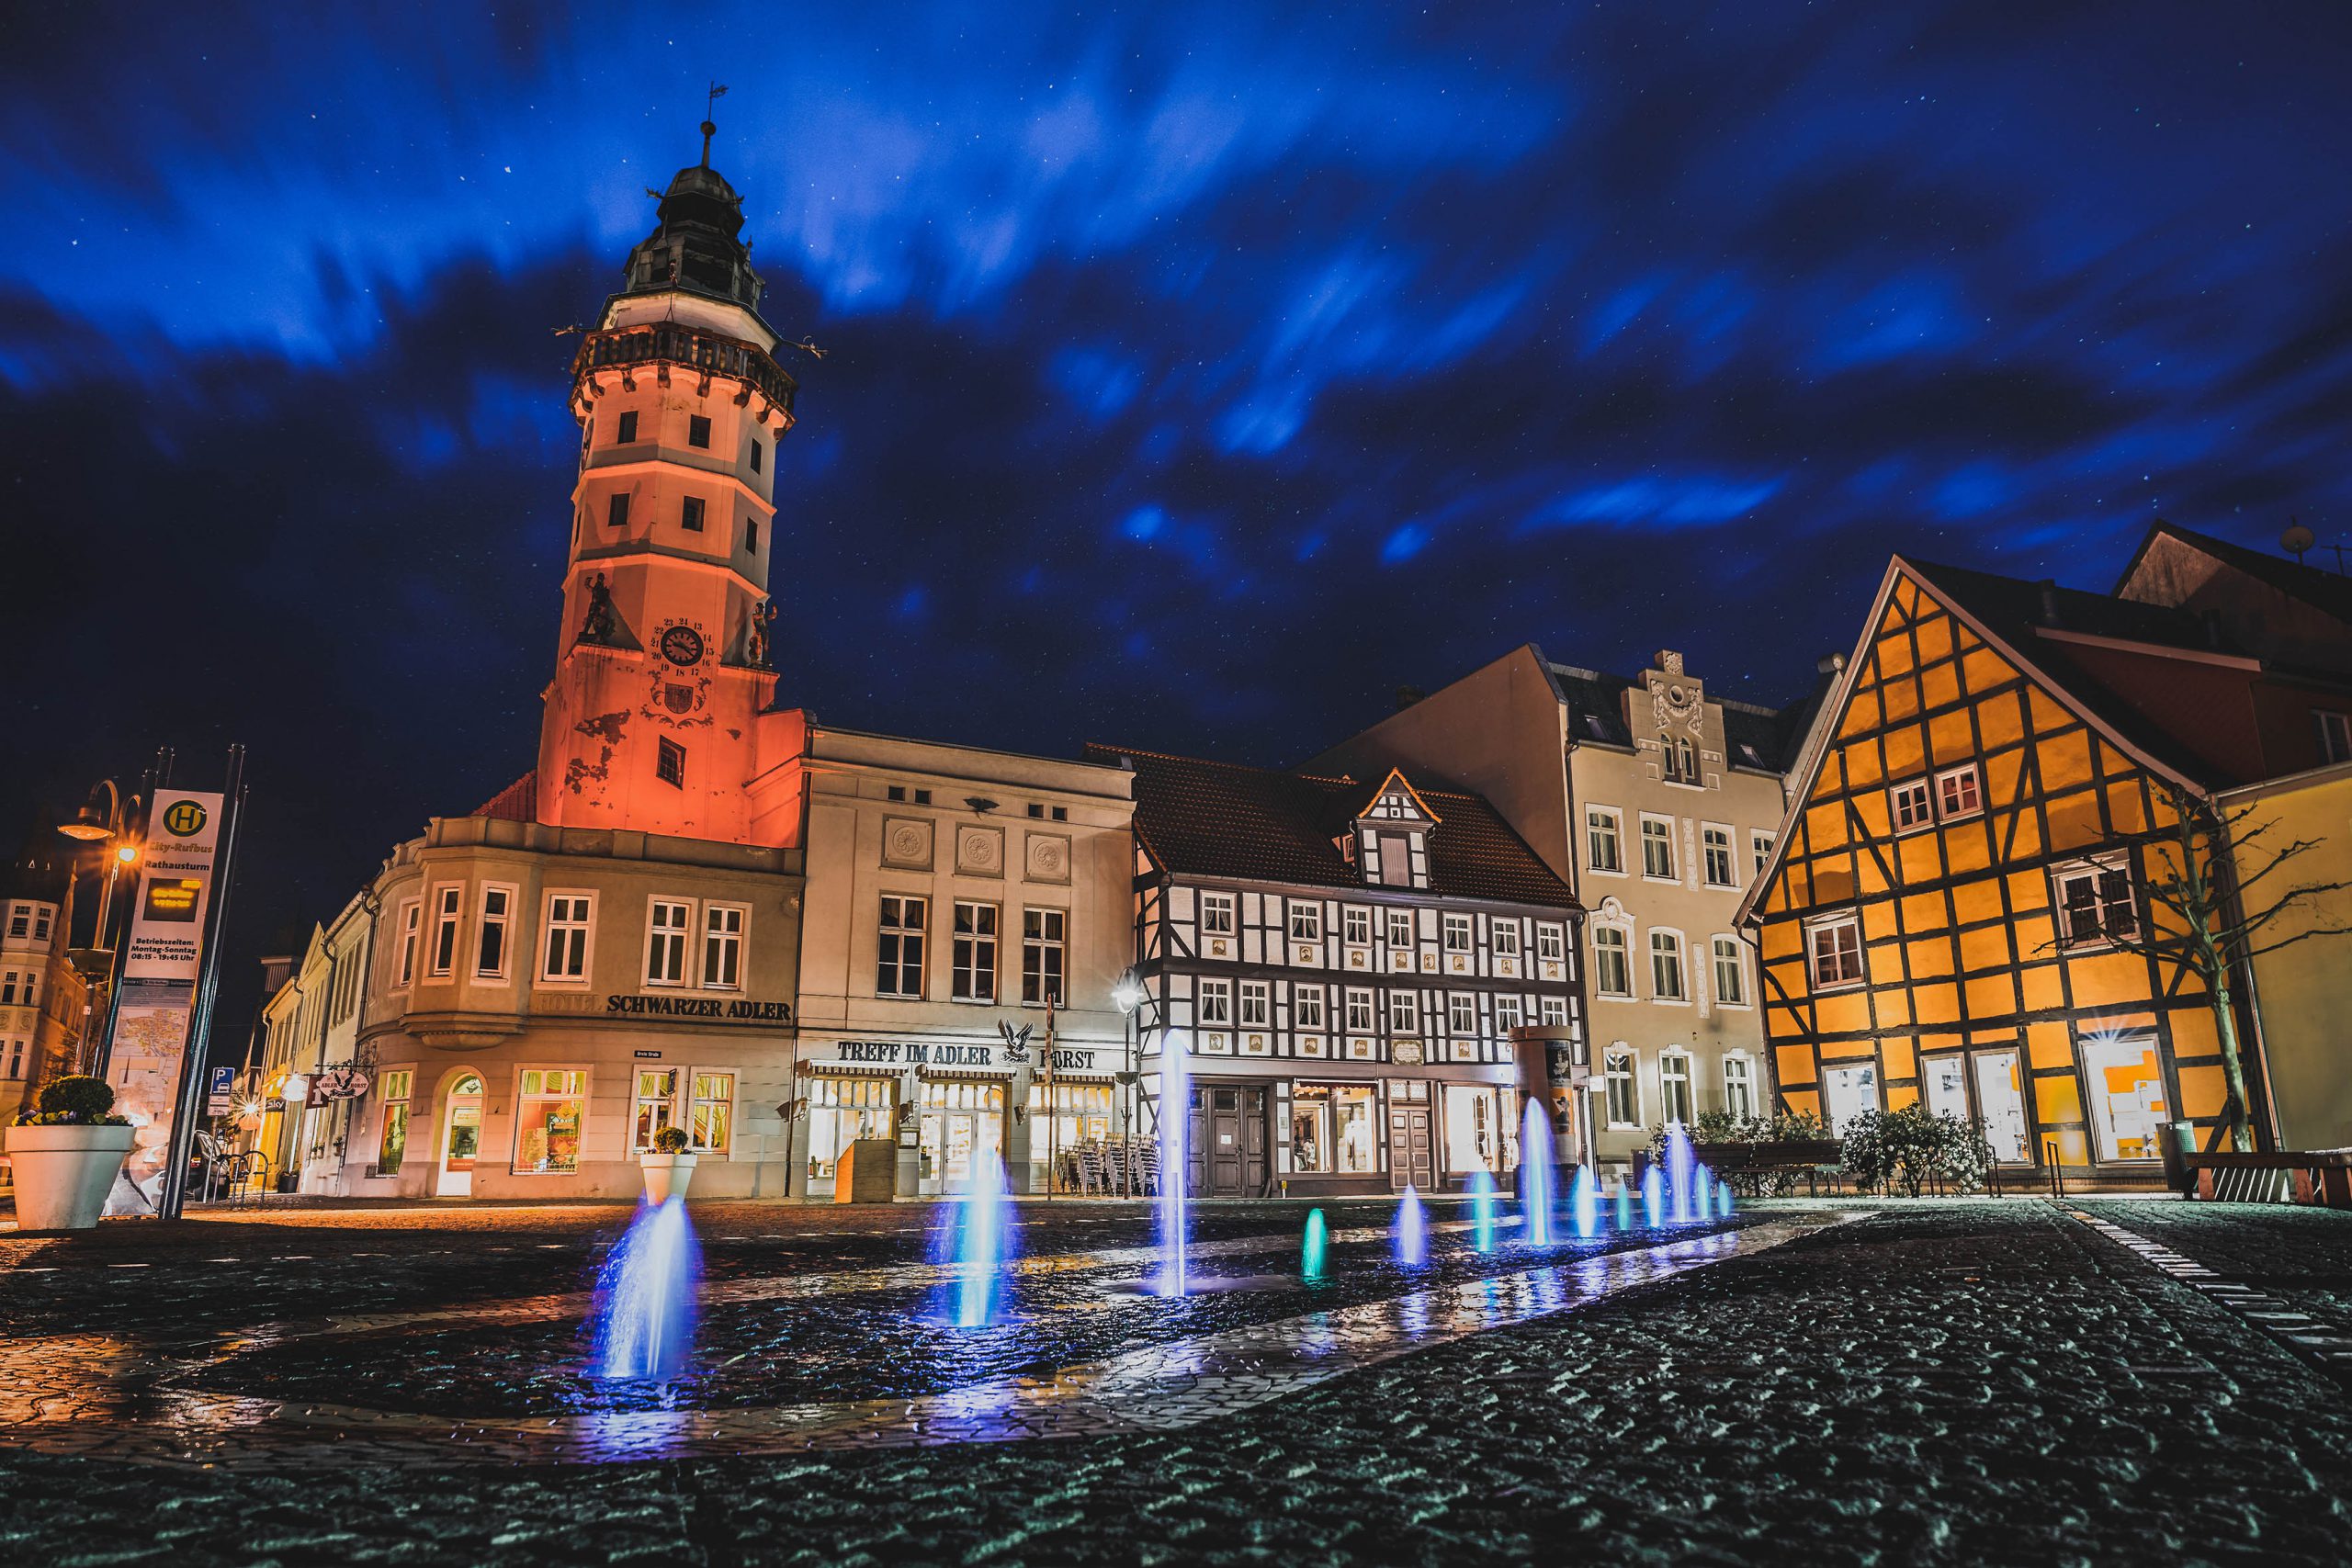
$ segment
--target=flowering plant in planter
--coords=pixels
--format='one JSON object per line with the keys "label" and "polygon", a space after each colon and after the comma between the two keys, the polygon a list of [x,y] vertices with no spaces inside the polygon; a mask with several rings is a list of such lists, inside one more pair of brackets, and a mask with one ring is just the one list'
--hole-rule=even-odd
{"label": "flowering plant in planter", "polygon": [[674,1126],[664,1126],[653,1134],[652,1145],[655,1151],[664,1154],[678,1154],[685,1152],[689,1145],[689,1137],[684,1129]]}
{"label": "flowering plant in planter", "polygon": [[40,1088],[36,1107],[19,1111],[16,1123],[29,1126],[74,1126],[129,1125],[129,1118],[111,1112],[116,1095],[110,1086],[99,1077],[77,1075],[60,1077]]}

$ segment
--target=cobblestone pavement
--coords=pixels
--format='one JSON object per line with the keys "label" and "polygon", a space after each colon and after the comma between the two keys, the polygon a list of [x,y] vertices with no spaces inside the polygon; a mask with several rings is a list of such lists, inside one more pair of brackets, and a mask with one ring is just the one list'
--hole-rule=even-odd
{"label": "cobblestone pavement", "polygon": [[2184,1254],[2233,1280],[2288,1301],[2340,1334],[2352,1334],[2352,1225],[2340,1212],[2286,1204],[2225,1204],[2188,1201],[2160,1202],[2087,1201],[2079,1207]]}
{"label": "cobblestone pavement", "polygon": [[[2146,1559],[2246,1562],[2344,1562],[2352,1534],[2352,1427],[2340,1389],[2238,1320],[2047,1203],[2014,1200],[1976,1205],[1899,1206],[1506,1326],[1430,1345],[1173,1431],[1124,1431],[1062,1441],[629,1463],[392,1471],[349,1463],[325,1472],[201,1471],[0,1451],[0,1562],[1027,1562],[1583,1561],[2088,1562]],[[17,1259],[58,1273],[0,1275],[0,1304],[55,1330],[56,1306],[26,1302],[70,1278],[111,1299],[181,1292],[187,1338],[254,1319],[186,1252],[178,1264],[110,1238],[78,1263]],[[364,1269],[414,1311],[434,1260],[386,1267],[372,1232],[356,1226],[310,1272],[307,1316],[345,1309]],[[581,1267],[584,1233],[547,1251],[469,1285],[465,1299],[554,1292]],[[167,1405],[113,1413],[107,1424],[169,1417]],[[1794,1207],[1761,1216],[1771,1227],[1822,1215]],[[1133,1245],[1123,1222],[1099,1227],[1107,1245]],[[1032,1247],[1069,1249],[1058,1220]],[[1409,1309],[1392,1300],[1384,1333],[1394,1337]],[[2116,1221],[2149,1235],[2143,1204]]]}

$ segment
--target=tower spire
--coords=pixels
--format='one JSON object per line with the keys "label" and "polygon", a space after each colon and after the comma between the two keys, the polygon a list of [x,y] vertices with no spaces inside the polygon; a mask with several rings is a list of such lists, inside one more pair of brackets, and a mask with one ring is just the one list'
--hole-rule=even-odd
{"label": "tower spire", "polygon": [[703,148],[700,166],[707,169],[710,166],[710,143],[717,129],[713,118],[716,99],[727,93],[728,87],[714,81],[709,84],[707,96],[706,118],[699,128],[703,137]]}

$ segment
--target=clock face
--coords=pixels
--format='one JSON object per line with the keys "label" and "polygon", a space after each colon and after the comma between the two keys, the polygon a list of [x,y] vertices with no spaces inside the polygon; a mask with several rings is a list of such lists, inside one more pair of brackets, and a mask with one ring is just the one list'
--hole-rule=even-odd
{"label": "clock face", "polygon": [[689,626],[674,626],[662,632],[659,640],[659,649],[666,660],[678,666],[690,666],[700,662],[704,652],[704,643],[700,635]]}

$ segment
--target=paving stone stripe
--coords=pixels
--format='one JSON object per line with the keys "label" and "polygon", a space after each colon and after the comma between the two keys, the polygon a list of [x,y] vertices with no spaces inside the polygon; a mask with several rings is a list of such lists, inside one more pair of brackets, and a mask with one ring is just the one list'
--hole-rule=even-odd
{"label": "paving stone stripe", "polygon": [[[54,1337],[0,1345],[0,1444],[54,1454],[232,1469],[315,1471],[369,1465],[434,1469],[456,1463],[591,1463],[888,1449],[1171,1431],[1280,1399],[1418,1349],[1560,1313],[1700,1268],[1763,1252],[1857,1216],[1831,1211],[1416,1291],[1388,1299],[1136,1348],[1046,1375],[998,1377],[931,1396],[753,1407],[582,1414],[481,1421],[344,1404],[218,1394],[186,1386],[217,1359],[273,1342],[271,1328],[176,1355],[97,1336]],[[345,1332],[378,1332],[378,1325],[360,1318]]]}
{"label": "paving stone stripe", "polygon": [[2352,1377],[2352,1338],[2342,1336],[2290,1304],[2246,1284],[2226,1279],[2184,1254],[2093,1214],[2070,1207],[2063,1212],[2143,1259],[2158,1271],[2191,1288],[2294,1353],[2339,1377]]}

